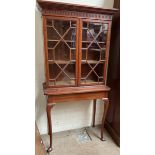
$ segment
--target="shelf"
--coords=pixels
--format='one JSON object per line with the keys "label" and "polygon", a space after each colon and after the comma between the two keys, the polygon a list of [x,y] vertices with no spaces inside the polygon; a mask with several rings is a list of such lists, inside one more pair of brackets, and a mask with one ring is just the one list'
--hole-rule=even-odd
{"label": "shelf", "polygon": [[72,28],[76,29],[76,27],[71,27],[73,26],[69,27]]}
{"label": "shelf", "polygon": [[[76,60],[67,61],[63,60],[54,60],[56,61],[52,60],[48,60],[49,64],[55,64],[53,63],[60,64],[68,64],[68,63],[71,64],[75,64]],[[69,62],[70,62],[71,63],[69,63]]]}
{"label": "shelf", "polygon": [[85,80],[81,80],[81,84],[103,84],[103,82],[97,82],[93,80],[88,79],[88,81],[87,79],[85,83]]}
{"label": "shelf", "polygon": [[88,48],[90,49],[86,48],[82,48],[82,50],[83,50],[96,51],[102,51],[107,49],[105,48],[100,49]]}
{"label": "shelf", "polygon": [[[49,50],[54,50],[56,48],[50,48],[48,47]],[[72,50],[76,50],[76,48],[69,48]]]}
{"label": "shelf", "polygon": [[[56,64],[67,64],[68,62],[69,64],[75,64],[76,63],[76,60],[66,61],[65,60],[56,60],[54,61],[54,60],[48,60],[49,64],[53,64],[56,63]],[[82,64],[86,64],[88,62],[89,64],[97,64],[98,62],[100,63],[104,63],[106,60],[100,60],[100,62],[95,60],[87,60],[87,61],[86,60],[81,60]],[[70,63],[69,63],[70,62]]]}
{"label": "shelf", "polygon": [[50,82],[50,85],[54,86],[59,86],[63,85],[61,86],[68,85],[75,85],[75,80],[70,80],[68,81],[64,79],[64,81],[57,81],[56,80],[55,85],[54,84],[54,82]]}
{"label": "shelf", "polygon": [[49,50],[54,50],[54,48],[50,48],[48,47]]}
{"label": "shelf", "polygon": [[[51,41],[56,42],[60,40],[54,40],[48,39],[48,41],[53,42]],[[75,42],[77,41],[69,40],[65,40],[63,41],[70,42]]]}
{"label": "shelf", "polygon": [[95,42],[100,43],[107,43],[105,42],[100,42],[96,41],[96,42],[92,40],[93,41],[82,41],[82,43],[92,43],[90,42],[97,43]]}
{"label": "shelf", "polygon": [[[54,26],[48,25],[45,26],[48,27],[52,27]],[[72,26],[69,28],[74,28],[75,29],[77,27],[72,27]]]}
{"label": "shelf", "polygon": [[55,86],[59,86],[63,85],[61,86],[66,85],[75,85],[75,79],[73,80],[69,80],[69,79],[65,77],[60,81],[55,81],[57,82],[52,81],[54,82],[50,81],[50,85]]}
{"label": "shelf", "polygon": [[[81,29],[86,30],[90,29],[88,28],[90,27],[84,27]],[[103,28],[103,32],[105,31],[109,31],[104,29]]]}
{"label": "shelf", "polygon": [[[75,79],[76,81],[75,74],[76,73],[66,72],[67,74],[70,78],[70,79],[66,76],[65,76],[59,80],[55,80],[57,81],[50,79],[50,85],[55,86],[59,86],[63,85],[61,86],[66,85],[75,85]],[[92,79],[89,79],[89,78],[86,80],[82,78],[81,79],[81,84],[96,84],[96,85],[100,84],[104,84],[104,81],[99,81],[99,82]]]}
{"label": "shelf", "polygon": [[54,26],[48,25],[45,27],[52,27]]}
{"label": "shelf", "polygon": [[103,63],[107,60],[100,60],[100,62],[99,61],[93,60],[86,60],[88,61],[84,60],[81,60],[82,64],[86,64],[88,62],[90,64],[97,64],[98,62],[101,63]]}
{"label": "shelf", "polygon": [[[49,50],[54,50],[56,48],[50,48],[48,47]],[[72,50],[76,50],[76,48],[69,48]]]}

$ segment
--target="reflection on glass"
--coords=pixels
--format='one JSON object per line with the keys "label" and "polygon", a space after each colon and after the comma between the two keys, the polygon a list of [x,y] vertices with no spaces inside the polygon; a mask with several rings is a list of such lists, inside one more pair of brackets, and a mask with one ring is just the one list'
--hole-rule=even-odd
{"label": "reflection on glass", "polygon": [[107,23],[91,22],[83,22],[82,39],[82,52],[81,71],[81,84],[90,84],[94,83],[97,84],[104,83],[104,81],[103,77],[104,77],[103,73],[105,61],[106,40],[107,38],[108,25]]}
{"label": "reflection on glass", "polygon": [[48,55],[49,69],[50,85],[54,86],[65,85],[75,85],[75,72],[76,44],[76,23],[75,21],[71,21],[47,19],[47,36],[48,40],[47,44],[48,48]]}

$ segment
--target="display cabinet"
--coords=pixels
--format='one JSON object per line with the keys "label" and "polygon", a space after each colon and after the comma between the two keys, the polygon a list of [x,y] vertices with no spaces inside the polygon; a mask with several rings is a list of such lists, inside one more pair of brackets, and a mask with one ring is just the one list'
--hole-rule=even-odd
{"label": "display cabinet", "polygon": [[93,123],[93,127],[95,124],[96,99],[103,99],[105,107],[102,121],[101,132],[101,140],[103,140],[103,130],[106,113],[109,104],[108,99],[108,93],[110,89],[106,84],[107,78],[108,59],[109,55],[110,38],[112,19],[113,14],[118,10],[114,9],[107,9],[85,6],[62,3],[47,1],[42,1],[38,0],[38,7],[42,13],[43,21],[44,42],[45,60],[45,72],[46,80],[43,85],[44,93],[47,97],[47,112],[49,128],[50,140],[50,146],[48,151],[52,151],[52,133],[51,112],[52,106],[62,101],[64,102],[78,100],[94,99]]}

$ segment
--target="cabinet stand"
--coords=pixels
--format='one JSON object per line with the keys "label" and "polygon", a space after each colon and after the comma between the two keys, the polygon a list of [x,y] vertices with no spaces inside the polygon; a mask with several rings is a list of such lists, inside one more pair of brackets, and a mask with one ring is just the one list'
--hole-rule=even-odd
{"label": "cabinet stand", "polygon": [[[108,93],[110,89],[109,87],[105,86],[100,87],[100,89],[95,89],[95,92],[90,86],[88,87],[81,88],[81,92],[79,87],[78,90],[76,87],[68,88],[44,88],[44,92],[46,96],[47,94],[47,108],[46,106],[47,111],[47,115],[49,131],[50,139],[50,146],[47,151],[50,152],[52,151],[52,120],[51,113],[53,106],[54,108],[55,103],[64,102],[72,101],[89,100],[93,99],[93,127],[95,126],[95,122],[96,106],[96,99],[102,99],[104,103],[104,110],[102,119],[101,130],[101,138],[100,138],[103,142],[103,132],[105,120],[109,104],[108,95]],[[72,89],[68,91],[64,89]]]}

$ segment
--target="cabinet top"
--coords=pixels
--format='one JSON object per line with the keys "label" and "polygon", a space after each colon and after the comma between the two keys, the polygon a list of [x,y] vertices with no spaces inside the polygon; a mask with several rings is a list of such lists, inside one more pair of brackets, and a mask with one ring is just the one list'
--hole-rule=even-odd
{"label": "cabinet top", "polygon": [[42,11],[49,10],[60,10],[75,11],[79,11],[83,12],[94,13],[107,14],[111,15],[115,14],[118,10],[119,9],[108,9],[97,7],[88,6],[84,5],[74,4],[67,3],[57,2],[46,0],[37,0],[37,2],[42,10]]}

